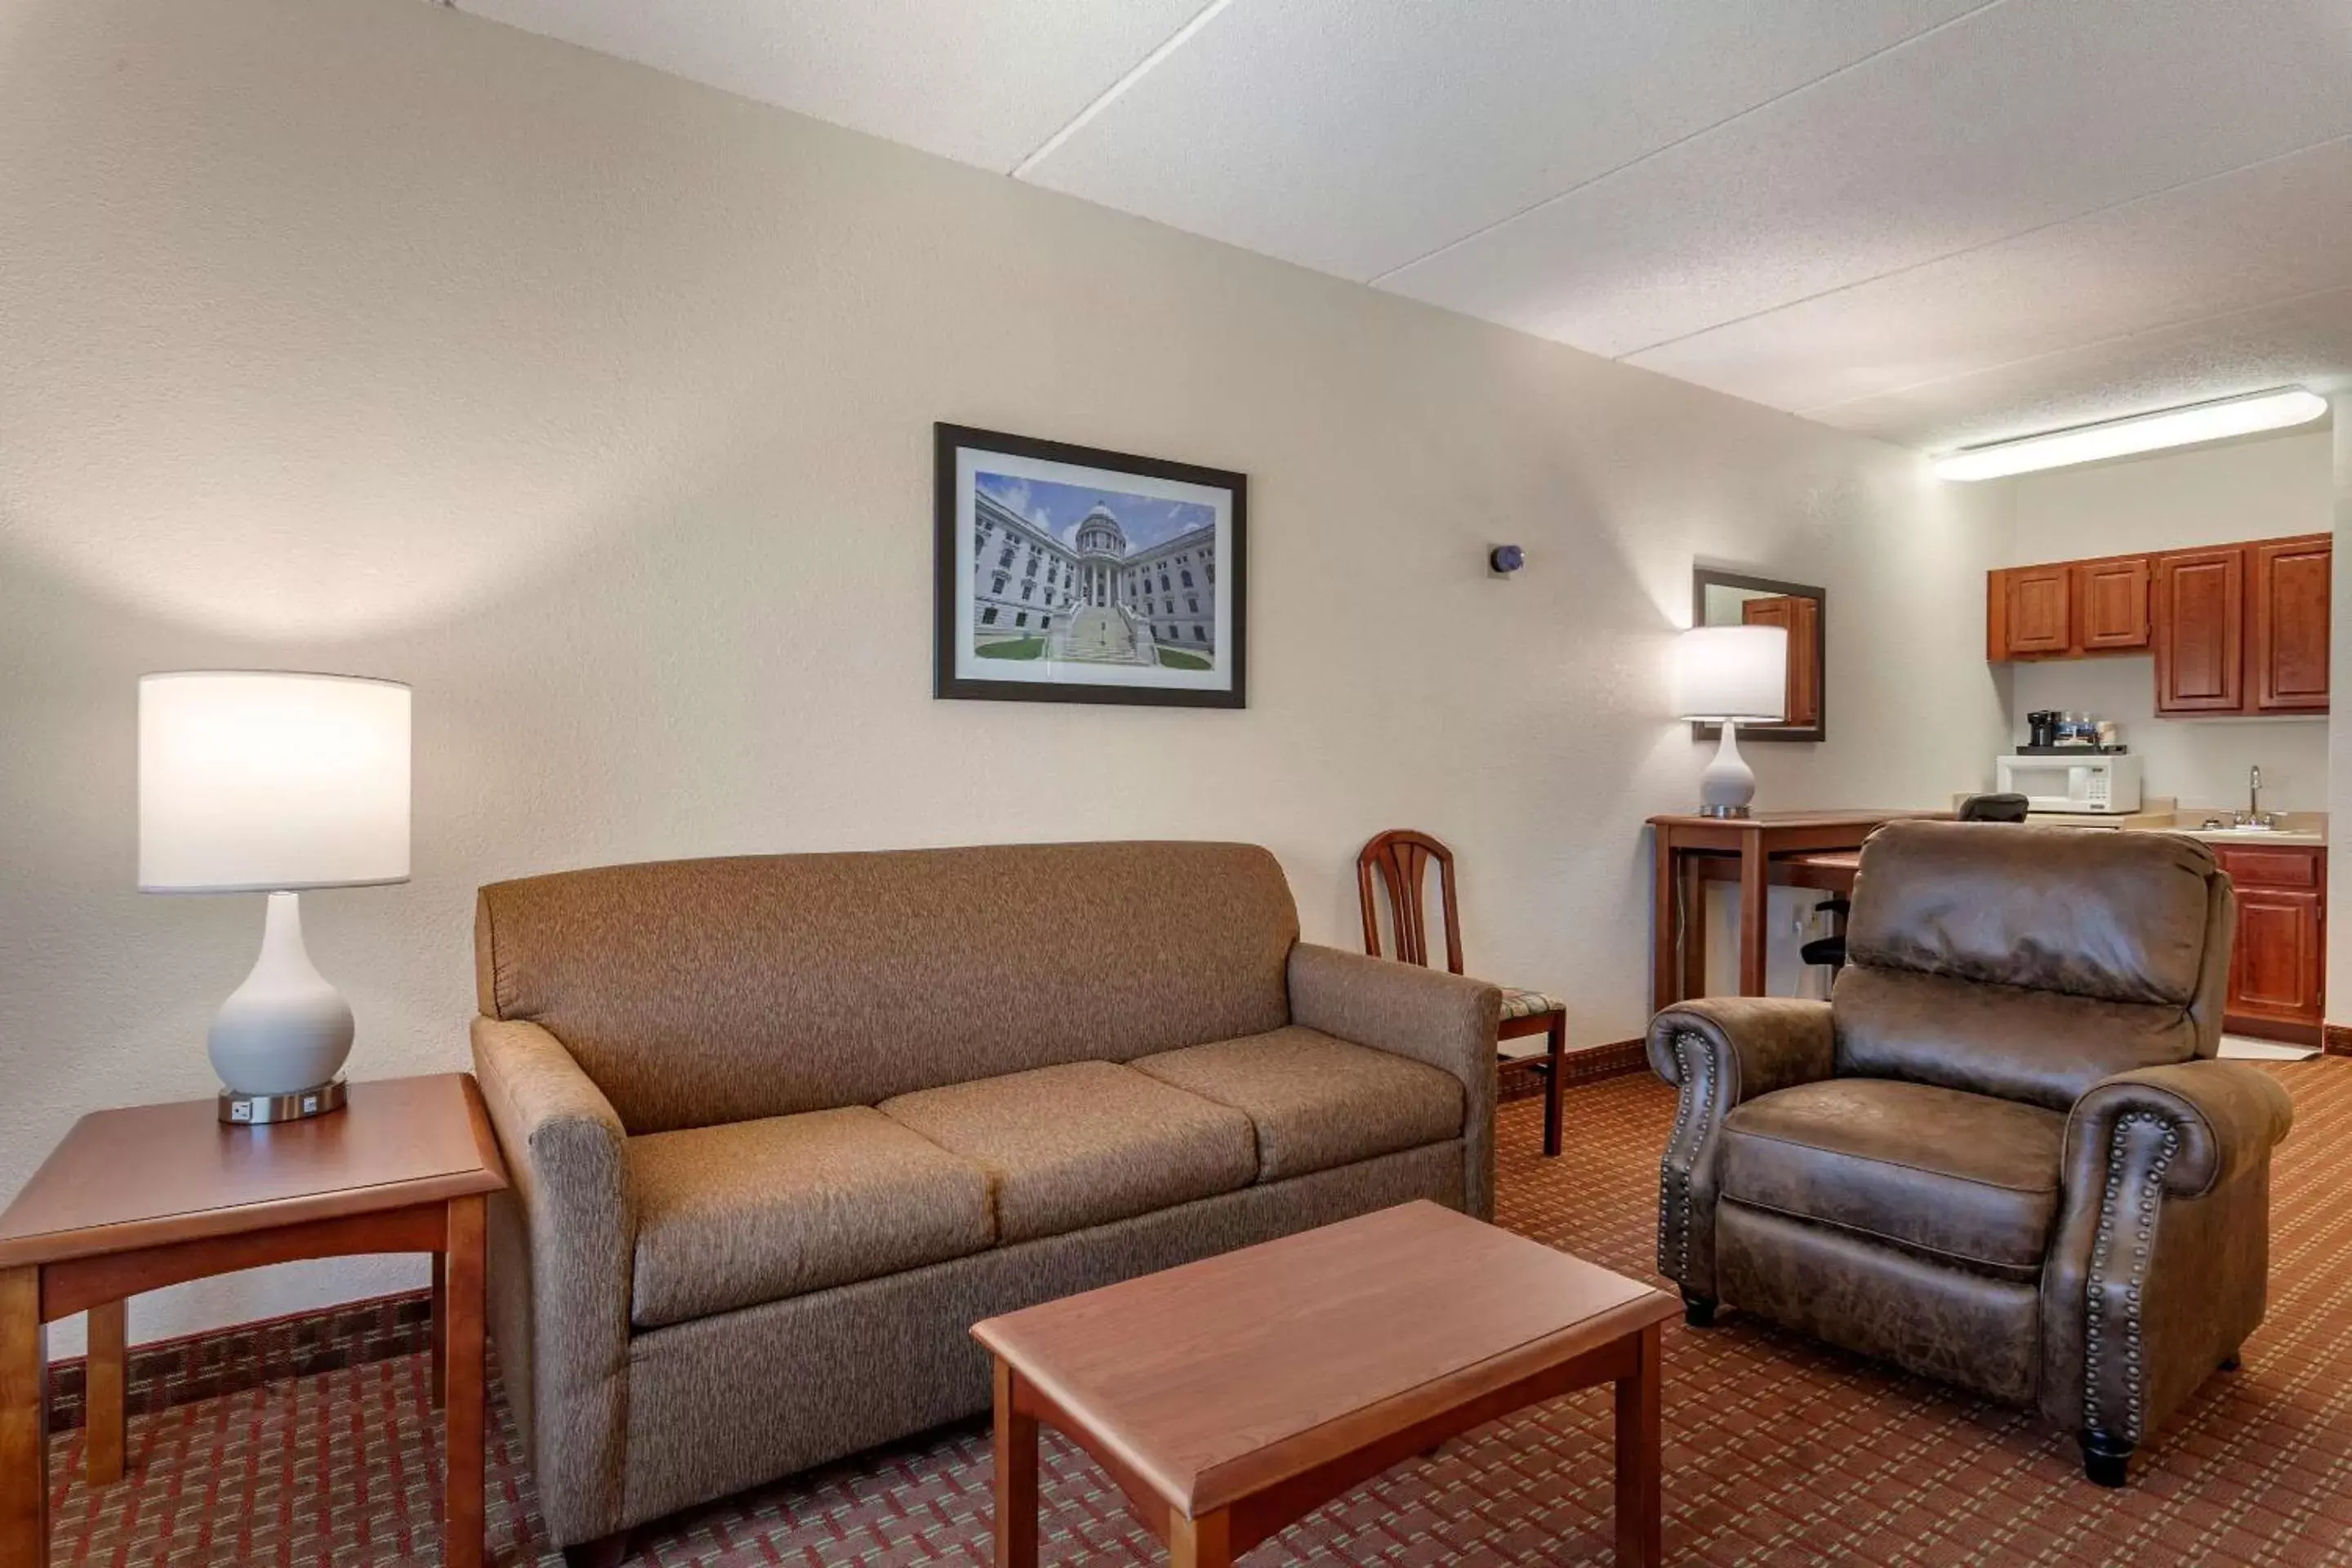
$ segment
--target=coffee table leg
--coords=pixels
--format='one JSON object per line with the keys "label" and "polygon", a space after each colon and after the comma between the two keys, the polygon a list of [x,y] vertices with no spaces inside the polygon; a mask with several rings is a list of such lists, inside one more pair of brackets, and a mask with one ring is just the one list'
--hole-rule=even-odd
{"label": "coffee table leg", "polygon": [[1170,1536],[1171,1568],[1229,1568],[1233,1562],[1230,1542],[1230,1515],[1223,1510],[1195,1520],[1171,1513]]}
{"label": "coffee table leg", "polygon": [[446,1459],[443,1558],[446,1568],[482,1568],[485,1541],[485,1199],[478,1194],[451,1200],[447,1205],[445,1444]]}
{"label": "coffee table leg", "polygon": [[1038,1559],[1039,1451],[1037,1426],[1034,1417],[1016,1410],[1015,1372],[1000,1357],[994,1363],[994,1420],[993,1456],[995,1475],[994,1520],[995,1562],[999,1568],[1034,1568]]}
{"label": "coffee table leg", "polygon": [[1615,1383],[1616,1558],[1622,1568],[1654,1568],[1662,1562],[1661,1329],[1653,1323],[1640,1336],[1636,1373]]}
{"label": "coffee table leg", "polygon": [[106,1486],[120,1480],[125,1471],[126,1447],[127,1303],[120,1300],[90,1308],[87,1322],[85,1473],[89,1485]]}
{"label": "coffee table leg", "polygon": [[47,1338],[40,1310],[39,1269],[35,1266],[0,1270],[0,1563],[46,1563],[47,1560]]}

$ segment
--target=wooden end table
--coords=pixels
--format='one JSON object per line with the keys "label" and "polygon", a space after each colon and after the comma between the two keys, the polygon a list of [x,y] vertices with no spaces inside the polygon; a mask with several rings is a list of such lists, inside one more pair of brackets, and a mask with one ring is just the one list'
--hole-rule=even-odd
{"label": "wooden end table", "polygon": [[87,1470],[92,1486],[121,1479],[125,1449],[125,1300],[131,1295],[200,1278],[295,1259],[387,1252],[430,1252],[435,1258],[434,1398],[446,1410],[444,1562],[455,1568],[480,1568],[484,1546],[484,1279],[486,1196],[508,1183],[478,1088],[469,1075],[453,1074],[352,1084],[346,1110],[314,1120],[256,1127],[220,1124],[215,1100],[101,1111],[81,1118],[0,1218],[0,1563],[47,1563],[47,1324],[77,1312],[89,1312]]}
{"label": "wooden end table", "polygon": [[1680,1309],[1672,1296],[1429,1202],[1417,1202],[983,1321],[971,1331],[995,1356],[995,1559],[1002,1568],[1033,1568],[1038,1553],[1038,1423],[1053,1426],[1082,1446],[1119,1486],[1140,1518],[1170,1546],[1173,1568],[1225,1568],[1240,1552],[1395,1464],[1520,1406],[1607,1381],[1616,1384],[1616,1542],[1620,1563],[1654,1565],[1661,1557],[1660,1324]]}

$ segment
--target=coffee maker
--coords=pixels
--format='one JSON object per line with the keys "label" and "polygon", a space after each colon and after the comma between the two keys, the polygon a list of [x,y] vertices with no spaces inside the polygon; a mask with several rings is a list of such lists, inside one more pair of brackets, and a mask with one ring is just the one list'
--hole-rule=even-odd
{"label": "coffee maker", "polygon": [[2057,732],[2062,715],[2060,710],[2033,710],[2027,714],[2029,731],[2027,744],[2033,747],[2048,747],[2057,744]]}

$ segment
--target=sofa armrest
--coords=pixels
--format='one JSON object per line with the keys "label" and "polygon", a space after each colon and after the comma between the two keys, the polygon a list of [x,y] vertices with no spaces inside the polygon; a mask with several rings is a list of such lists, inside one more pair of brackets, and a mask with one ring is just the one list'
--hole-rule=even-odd
{"label": "sofa armrest", "polygon": [[1661,1163],[1657,1259],[1660,1272],[1676,1280],[1687,1298],[1710,1302],[1717,1299],[1715,1273],[1715,1221],[1719,1183],[1717,1134],[1726,1116],[1741,1102],[1789,1087],[1830,1078],[1834,1070],[1834,1037],[1830,1003],[1816,1000],[1759,997],[1717,997],[1679,1003],[1655,1015],[1647,1032],[1647,1055],[1655,1073],[1680,1091],[1677,1112]]}
{"label": "sofa armrest", "polygon": [[534,1023],[476,1017],[470,1032],[476,1076],[510,1175],[508,1212],[493,1223],[489,1312],[506,1380],[532,1456],[547,1521],[560,1541],[583,1541],[619,1528],[625,1443],[626,1381],[635,1215],[625,1127],[606,1099],[552,1034]]}
{"label": "sofa armrest", "polygon": [[1501,993],[1496,985],[1412,964],[1377,959],[1303,942],[1293,946],[1287,966],[1292,1021],[1343,1039],[1422,1062],[1454,1075],[1465,1089],[1465,1211],[1491,1220],[1494,1198],[1494,1121],[1496,1095],[1496,1046]]}
{"label": "sofa armrest", "polygon": [[2084,1433],[2087,1447],[2125,1455],[2243,1342],[2263,1318],[2266,1303],[2269,1160],[2293,1123],[2293,1102],[2273,1077],[2242,1063],[2203,1059],[2117,1073],[2096,1083],[2077,1100],[2068,1121],[2060,1171],[2062,1210],[2042,1275],[2045,1414]]}

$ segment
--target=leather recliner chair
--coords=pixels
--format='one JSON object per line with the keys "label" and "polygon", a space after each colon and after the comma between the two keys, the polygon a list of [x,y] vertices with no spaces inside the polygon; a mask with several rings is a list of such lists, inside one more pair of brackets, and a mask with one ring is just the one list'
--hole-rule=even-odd
{"label": "leather recliner chair", "polygon": [[2270,1154],[2292,1123],[2288,1095],[2261,1069],[2215,1060],[2236,914],[2230,881],[2202,842],[2160,834],[1908,821],[1880,828],[1863,849],[1848,935],[1849,960],[1828,1001],[1713,997],[1668,1007],[1650,1025],[1648,1059],[1680,1096],[1661,1172],[1658,1268],[1681,1286],[1690,1323],[1706,1327],[1720,1302],[2043,1416],[2079,1435],[2090,1479],[2121,1486],[2134,1449],[2218,1367],[2228,1369],[2265,1311]]}

